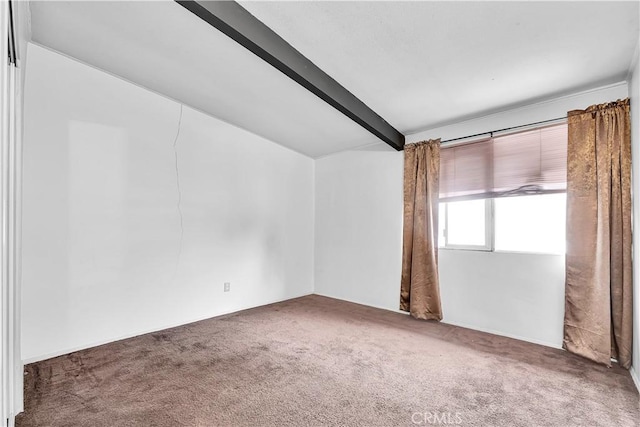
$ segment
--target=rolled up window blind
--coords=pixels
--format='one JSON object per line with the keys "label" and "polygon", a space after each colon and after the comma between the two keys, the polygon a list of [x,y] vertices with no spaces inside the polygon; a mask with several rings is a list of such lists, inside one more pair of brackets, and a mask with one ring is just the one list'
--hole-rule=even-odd
{"label": "rolled up window blind", "polygon": [[502,197],[520,195],[553,193],[566,191],[567,145],[567,124],[561,124],[492,138],[467,144],[441,148],[440,181],[440,201],[448,201]]}

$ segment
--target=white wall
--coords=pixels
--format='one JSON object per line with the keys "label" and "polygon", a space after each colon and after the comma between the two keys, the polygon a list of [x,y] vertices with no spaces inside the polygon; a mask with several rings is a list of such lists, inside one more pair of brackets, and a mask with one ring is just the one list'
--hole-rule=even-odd
{"label": "white wall", "polygon": [[385,145],[381,145],[372,150],[349,151],[316,160],[316,213],[315,236],[315,293],[377,307],[395,310],[399,305],[399,289],[401,269],[402,229],[402,195],[403,153],[393,151]]}
{"label": "white wall", "polygon": [[637,262],[640,257],[640,227],[640,64],[639,57],[640,39],[637,47],[630,82],[629,92],[631,104],[630,108],[631,120],[632,158],[634,199],[633,206],[633,219],[634,233],[633,237],[634,255],[634,272],[633,276],[634,286],[634,338],[633,353],[631,373],[639,390],[640,390],[640,263]]}
{"label": "white wall", "polygon": [[[365,149],[343,152],[316,161],[315,293],[392,310],[398,310],[401,267],[402,213],[402,179],[403,155],[380,145],[373,145]],[[440,250],[440,275],[444,322],[456,324],[557,347],[561,346],[564,309],[564,257],[555,255],[468,252],[452,250]],[[585,108],[589,105],[627,97],[627,85],[623,83],[599,89],[408,136],[408,143],[430,138],[451,138],[565,116],[568,110]]]}
{"label": "white wall", "polygon": [[[313,209],[314,161],[269,141],[184,106],[179,129],[180,104],[33,44],[29,50],[26,90],[26,118],[24,160],[23,267],[23,358],[29,362],[114,340],[293,297],[313,293]],[[223,282],[231,282],[231,292],[223,293]]]}

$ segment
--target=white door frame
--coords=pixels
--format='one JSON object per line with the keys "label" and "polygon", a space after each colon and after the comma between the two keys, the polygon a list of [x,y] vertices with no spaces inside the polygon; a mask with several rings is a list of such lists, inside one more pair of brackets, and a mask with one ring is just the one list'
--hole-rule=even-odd
{"label": "white door frame", "polygon": [[[0,331],[1,341],[0,362],[1,372],[0,379],[1,425],[13,427],[15,414],[22,411],[23,402],[22,389],[22,363],[20,353],[20,241],[21,145],[22,130],[21,75],[15,64],[10,61],[7,41],[12,29],[17,49],[18,38],[16,31],[16,10],[13,10],[13,22],[10,26],[9,0],[0,0],[0,193]],[[15,56],[19,55],[16,48]]]}
{"label": "white door frame", "polygon": [[7,252],[7,242],[5,234],[7,196],[5,182],[5,174],[7,163],[5,156],[5,149],[8,145],[8,117],[7,112],[9,103],[7,98],[8,92],[8,49],[6,41],[8,36],[8,3],[3,0],[0,3],[0,173],[0,242],[0,281],[1,285],[0,294],[0,330],[1,340],[0,363],[1,372],[0,377],[1,419],[2,425],[6,425],[9,418],[9,398],[10,394],[8,378],[9,367],[8,360],[8,352],[7,315],[7,269],[8,265]]}

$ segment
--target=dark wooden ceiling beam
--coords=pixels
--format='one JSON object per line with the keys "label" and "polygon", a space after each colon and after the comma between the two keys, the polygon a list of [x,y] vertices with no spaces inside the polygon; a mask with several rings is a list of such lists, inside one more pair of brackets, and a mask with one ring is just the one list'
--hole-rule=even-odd
{"label": "dark wooden ceiling beam", "polygon": [[397,150],[402,150],[405,142],[404,135],[398,131],[370,108],[290,45],[273,31],[234,1],[187,1],[175,0],[182,6],[240,44],[313,93],[380,139]]}

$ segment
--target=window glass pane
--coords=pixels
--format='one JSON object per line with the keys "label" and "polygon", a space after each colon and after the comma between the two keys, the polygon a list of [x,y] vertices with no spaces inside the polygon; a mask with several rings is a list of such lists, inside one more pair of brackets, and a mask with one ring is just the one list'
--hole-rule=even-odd
{"label": "window glass pane", "polygon": [[565,253],[565,227],[566,205],[566,194],[555,194],[500,198],[494,200],[495,226],[495,249],[505,251],[537,252],[546,253],[556,253],[561,254]]}
{"label": "window glass pane", "polygon": [[478,246],[485,246],[486,241],[485,224],[485,200],[477,200],[450,202],[448,204],[447,245],[453,245]]}

